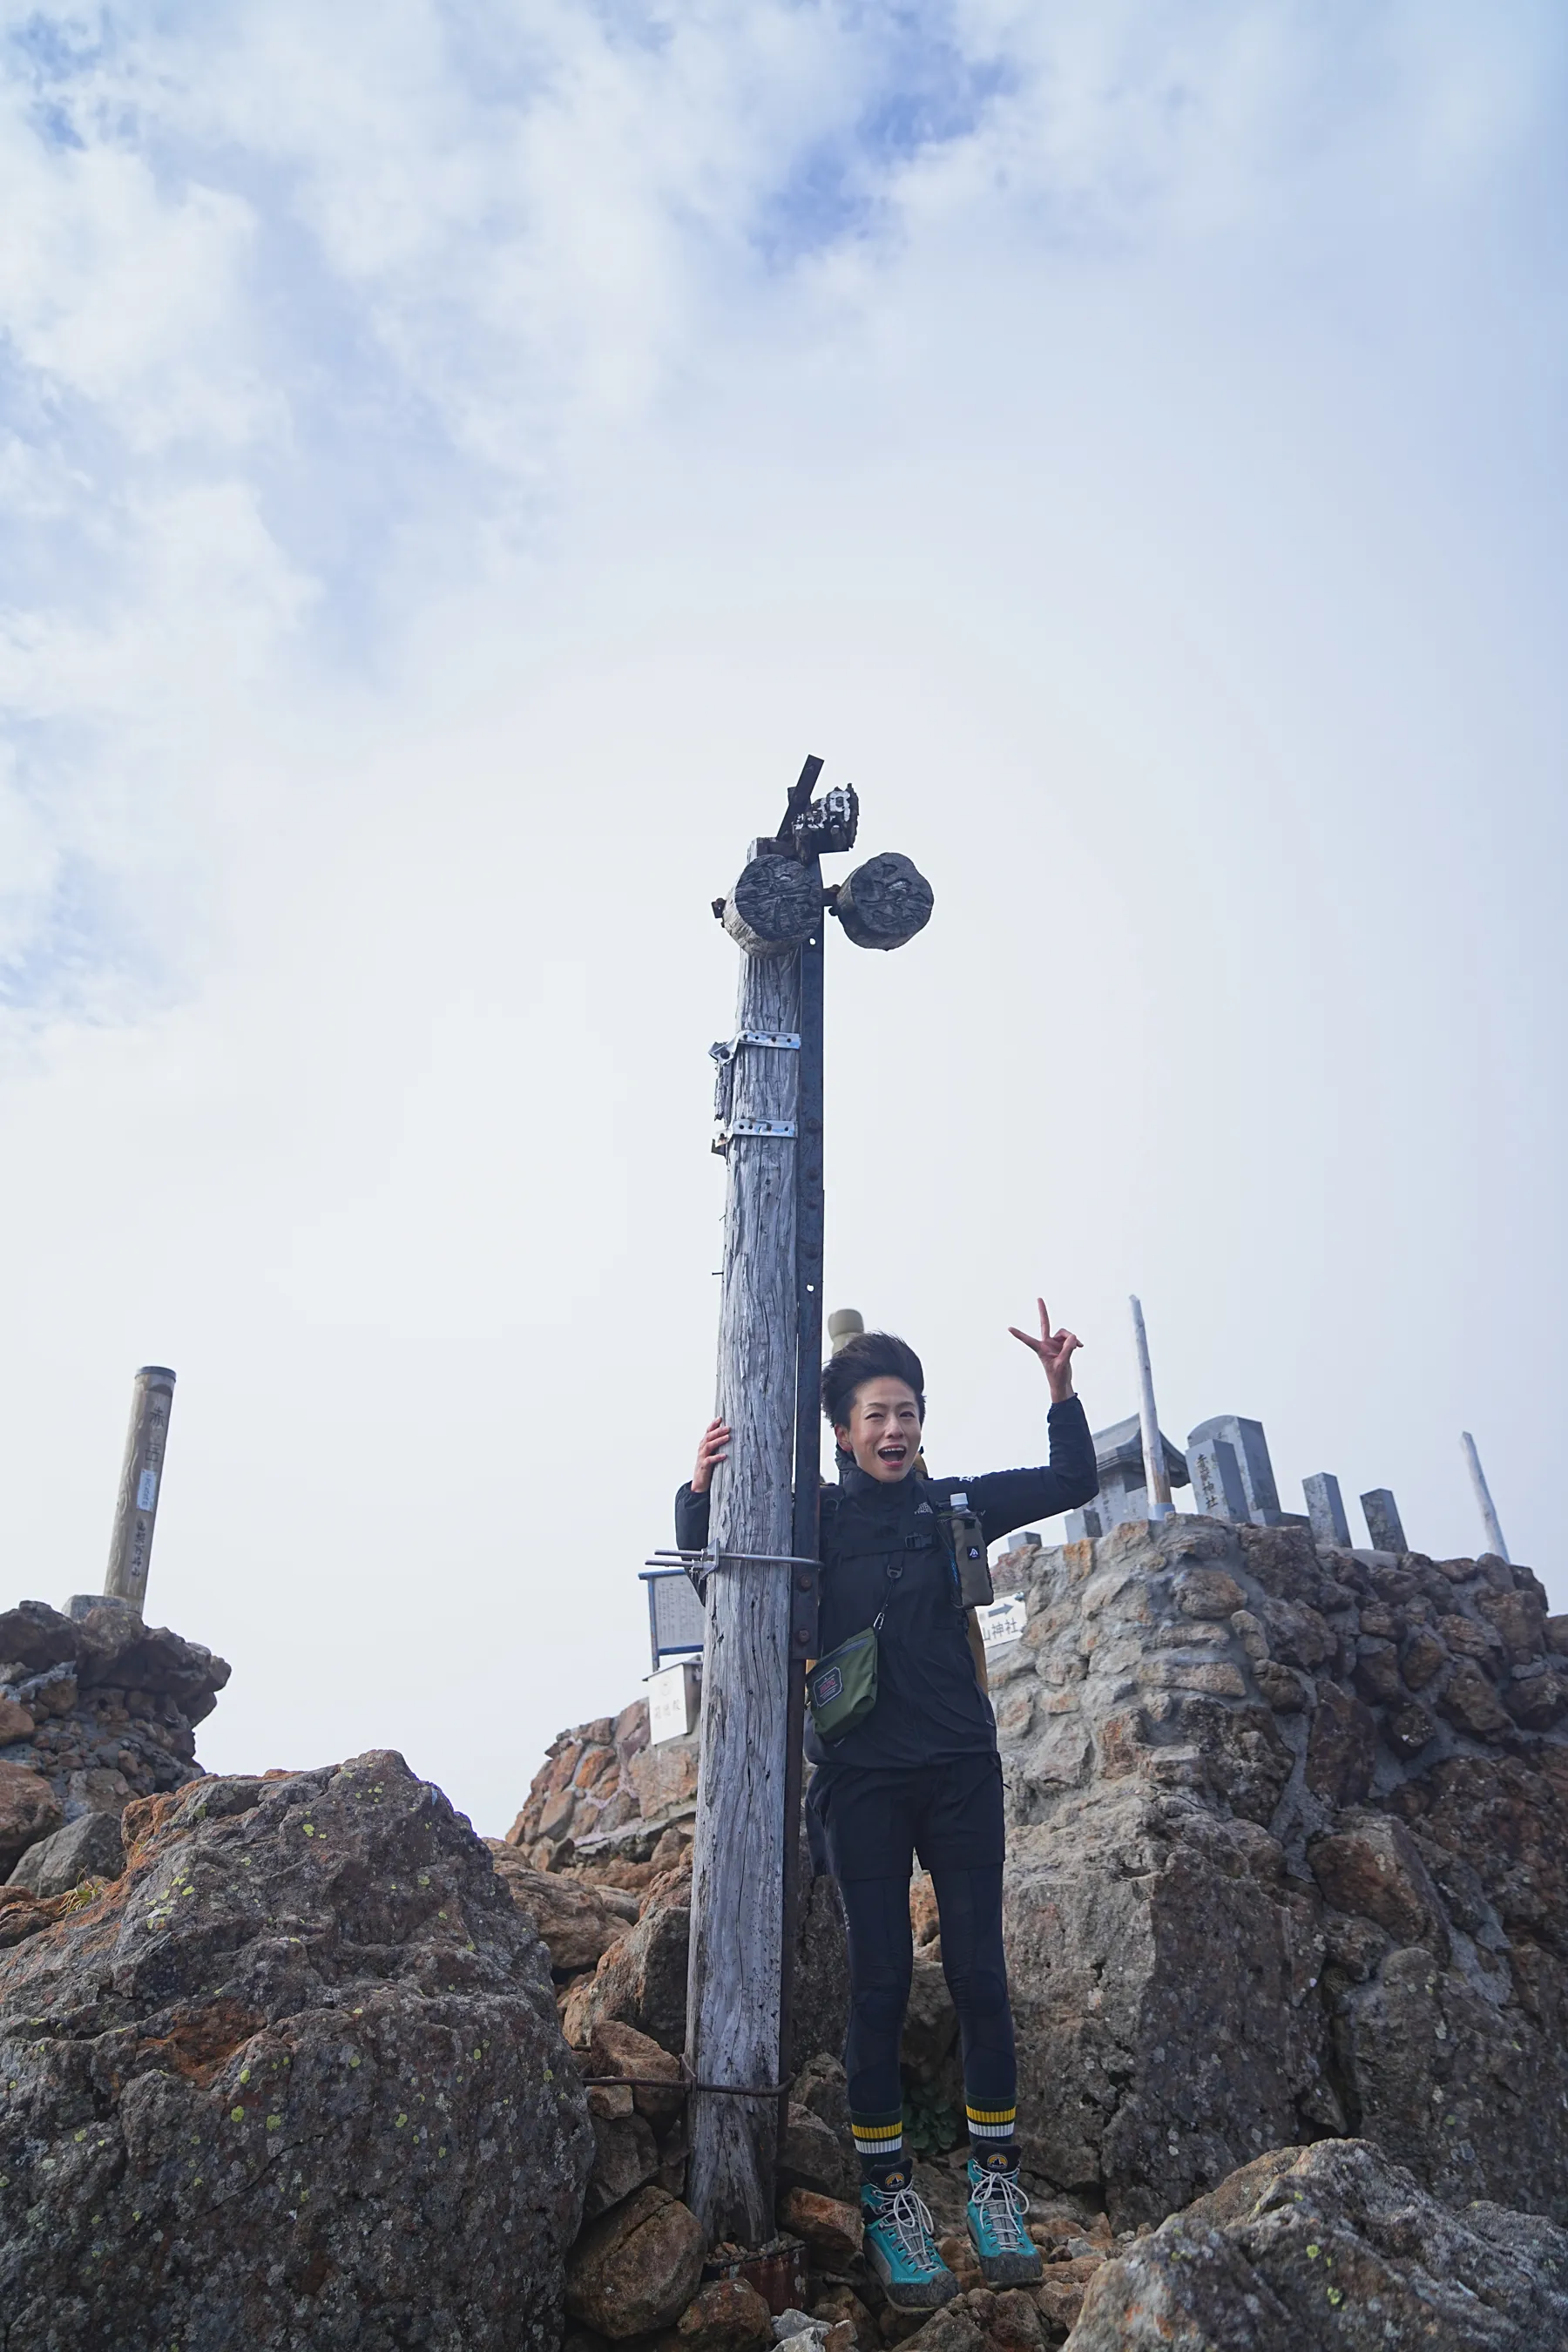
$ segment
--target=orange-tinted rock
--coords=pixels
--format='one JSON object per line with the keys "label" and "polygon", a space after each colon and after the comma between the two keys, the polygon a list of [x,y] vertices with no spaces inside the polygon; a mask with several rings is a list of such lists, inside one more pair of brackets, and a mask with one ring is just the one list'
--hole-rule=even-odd
{"label": "orange-tinted rock", "polygon": [[762,2352],[773,2344],[772,2312],[757,2290],[742,2279],[718,2279],[702,2285],[676,2323],[658,2341],[655,2352]]}
{"label": "orange-tinted rock", "polygon": [[18,1764],[0,1761],[0,1872],[7,1875],[28,1847],[60,1828],[63,1819],[63,1808],[46,1779]]}
{"label": "orange-tinted rock", "polygon": [[637,2078],[631,2095],[634,2105],[659,2131],[672,2122],[685,2103],[686,2090],[680,2060],[625,2021],[602,2017],[595,2019],[588,2042],[589,2072],[595,2075]]}
{"label": "orange-tinted rock", "polygon": [[1032,2295],[1018,2288],[996,2293],[985,2332],[991,2344],[998,2347],[1000,2352],[1034,2352],[1045,2343],[1038,2310]]}
{"label": "orange-tinted rock", "polygon": [[1338,1910],[1369,1918],[1402,1946],[1430,1939],[1446,1950],[1441,1902],[1406,1829],[1389,1816],[1364,1812],[1350,1816],[1343,1830],[1314,1841],[1307,1849],[1310,1866],[1326,1900]]}
{"label": "orange-tinted rock", "polygon": [[1424,1689],[1447,1663],[1449,1652],[1437,1634],[1428,1628],[1422,1626],[1413,1629],[1405,1640],[1401,1655],[1401,1664],[1404,1681],[1413,1690]]}
{"label": "orange-tinted rock", "polygon": [[687,2207],[651,2183],[585,2230],[573,2251],[566,2277],[565,2307],[569,2315],[614,2341],[666,2326],[682,2313],[699,2287],[705,2248],[701,2227]]}
{"label": "orange-tinted rock", "polygon": [[1495,1738],[1510,1731],[1512,1722],[1491,1682],[1469,1658],[1460,1657],[1436,1701],[1436,1712],[1458,1729],[1477,1738]]}
{"label": "orange-tinted rock", "polygon": [[807,2189],[791,2187],[779,2197],[777,2211],[780,2225],[804,2241],[815,2268],[833,2273],[844,2273],[860,2253],[863,2226],[858,2207]]}
{"label": "orange-tinted rock", "polygon": [[552,1969],[564,1974],[594,1968],[607,1947],[625,1934],[628,1923],[619,1912],[610,1908],[594,1888],[571,1878],[530,1869],[516,1850],[501,1841],[487,1841],[497,1870],[514,1903],[548,1947]]}
{"label": "orange-tinted rock", "polygon": [[1535,1594],[1512,1588],[1505,1591],[1481,1591],[1476,1597],[1477,1611],[1498,1635],[1509,1664],[1519,1666],[1542,1654],[1545,1647],[1545,1619],[1542,1603]]}
{"label": "orange-tinted rock", "polygon": [[603,1784],[615,1782],[619,1777],[619,1761],[612,1745],[585,1748],[574,1775],[574,1785],[580,1791],[596,1792],[602,1797],[608,1793],[608,1788]]}
{"label": "orange-tinted rock", "polygon": [[1225,1570],[1215,1567],[1200,1567],[1183,1570],[1174,1580],[1173,1591],[1178,1609],[1189,1618],[1215,1621],[1227,1620],[1246,1604],[1247,1595],[1237,1580]]}

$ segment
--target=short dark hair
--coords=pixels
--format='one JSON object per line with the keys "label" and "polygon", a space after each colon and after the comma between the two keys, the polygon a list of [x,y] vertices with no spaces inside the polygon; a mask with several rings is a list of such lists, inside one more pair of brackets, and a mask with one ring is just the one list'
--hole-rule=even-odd
{"label": "short dark hair", "polygon": [[899,1378],[914,1391],[922,1423],[926,1409],[923,1367],[917,1354],[903,1339],[888,1332],[876,1331],[855,1334],[826,1364],[822,1378],[822,1402],[825,1417],[835,1429],[847,1424],[857,1390],[868,1381],[884,1377]]}

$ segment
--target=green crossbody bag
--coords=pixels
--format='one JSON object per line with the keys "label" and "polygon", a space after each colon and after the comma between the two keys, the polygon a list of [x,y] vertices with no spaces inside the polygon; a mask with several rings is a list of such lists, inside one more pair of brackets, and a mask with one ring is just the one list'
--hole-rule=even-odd
{"label": "green crossbody bag", "polygon": [[[841,1739],[869,1716],[878,1702],[879,1636],[888,1605],[886,1601],[870,1626],[847,1639],[811,1668],[806,1676],[806,1693],[814,1726],[819,1737],[830,1744]],[[989,1602],[993,1597],[981,1520],[967,1509],[967,1496],[958,1493],[936,1517],[956,1578],[963,1607]],[[896,1576],[889,1570],[889,1601]]]}
{"label": "green crossbody bag", "polygon": [[876,1705],[878,1694],[878,1637],[882,1620],[881,1612],[871,1626],[849,1637],[812,1667],[806,1675],[806,1690],[814,1727],[824,1741],[837,1742],[869,1715]]}

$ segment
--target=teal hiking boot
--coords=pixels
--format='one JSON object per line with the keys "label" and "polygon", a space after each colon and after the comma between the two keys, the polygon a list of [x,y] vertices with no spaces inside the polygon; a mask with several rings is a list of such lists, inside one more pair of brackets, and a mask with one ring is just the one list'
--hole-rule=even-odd
{"label": "teal hiking boot", "polygon": [[941,2259],[931,2234],[932,2216],[923,2201],[907,2183],[881,2188],[872,2182],[861,2183],[864,2257],[885,2290],[889,2303],[898,2309],[932,2309],[946,2304],[959,2292],[958,2282]]}
{"label": "teal hiking boot", "polygon": [[1030,2201],[1021,2189],[1016,2168],[987,2168],[971,2157],[968,2165],[969,2197],[966,2208],[967,2230],[987,2287],[1007,2287],[1037,2282],[1042,2275],[1041,2256],[1023,2227]]}

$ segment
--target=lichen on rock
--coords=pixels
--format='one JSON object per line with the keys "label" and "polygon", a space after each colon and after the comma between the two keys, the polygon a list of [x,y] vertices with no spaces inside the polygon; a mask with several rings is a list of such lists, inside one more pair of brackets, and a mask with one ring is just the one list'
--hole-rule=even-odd
{"label": "lichen on rock", "polygon": [[443,1795],[388,1750],[321,1770],[261,1779],[212,1778],[127,1809],[125,1874],[0,1958],[0,2302],[8,2342],[65,2352],[388,2352],[415,2341],[437,2352],[508,2352],[535,2322],[552,2341],[593,2146],[584,2092],[559,2034],[547,1951],[500,1885],[488,1851]]}

